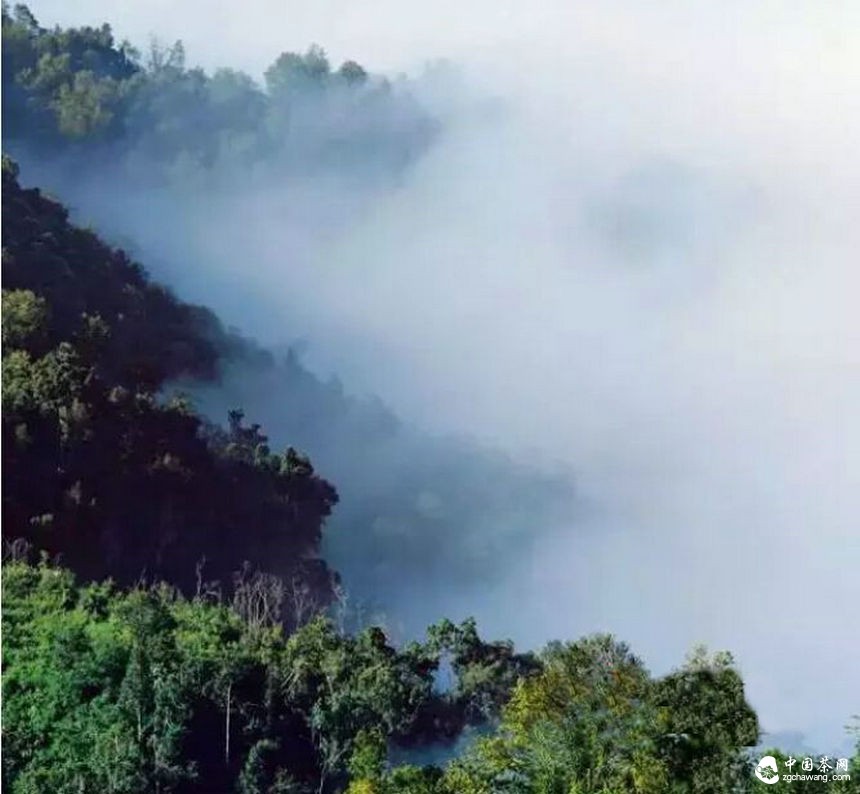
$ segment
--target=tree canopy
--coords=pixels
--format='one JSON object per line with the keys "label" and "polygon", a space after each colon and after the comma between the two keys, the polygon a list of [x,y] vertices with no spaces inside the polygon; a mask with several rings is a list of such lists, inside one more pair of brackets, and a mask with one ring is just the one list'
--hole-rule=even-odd
{"label": "tree canopy", "polygon": [[208,379],[216,376],[220,327],[209,311],[180,302],[165,289],[150,282],[142,268],[89,232],[71,225],[63,207],[35,190],[21,189],[13,163],[3,162],[3,518],[6,537],[19,536],[68,561],[81,573],[133,581],[140,576],[163,577],[187,588],[193,584],[198,564],[205,563],[206,577],[228,580],[244,559],[305,583],[324,604],[330,599],[335,579],[319,557],[323,523],[337,500],[335,488],[316,474],[308,459],[290,447],[280,454],[272,451],[258,425],[245,426],[240,410],[231,414],[226,428],[218,428],[201,419],[181,397],[163,398],[161,390],[168,380],[185,374]]}
{"label": "tree canopy", "polygon": [[[445,620],[429,628],[425,640],[398,647],[376,626],[346,635],[323,613],[290,630],[261,604],[272,595],[269,581],[253,580],[231,598],[204,590],[187,599],[165,582],[120,589],[109,580],[80,585],[70,571],[46,562],[31,563],[12,550],[3,566],[3,785],[13,792],[259,792],[345,792],[352,794],[540,794],[656,792],[754,792],[761,784],[751,776],[759,727],[730,656],[698,652],[670,674],[654,678],[625,644],[606,634],[550,645],[539,655],[515,654],[509,644],[482,641],[472,620],[456,625]],[[450,724],[435,717],[456,714],[458,727],[485,725],[491,730],[443,765],[394,764],[391,750],[451,741]],[[856,782],[799,782],[799,791],[857,791]],[[443,691],[436,685],[440,667],[453,658],[453,682]],[[855,778],[860,770],[860,753],[848,767]],[[783,764],[789,755],[773,750]]]}
{"label": "tree canopy", "polygon": [[41,26],[26,5],[4,6],[2,16],[2,95],[5,149],[19,156],[27,152],[57,158],[67,154],[66,166],[84,172],[97,164],[101,169],[110,164],[139,179],[150,181],[211,179],[216,173],[247,172],[256,167],[296,174],[311,170],[395,172],[425,148],[435,131],[436,124],[411,95],[349,60],[334,70],[321,46],[311,45],[305,53],[283,52],[266,71],[264,87],[244,73],[222,68],[209,75],[199,68],[187,66],[184,45],[153,42],[145,53],[115,39],[110,26],[49,29]]}
{"label": "tree canopy", "polygon": [[[4,559],[2,573],[3,785],[16,794],[103,792],[238,792],[244,794],[717,794],[761,790],[753,775],[761,729],[732,656],[698,650],[670,673],[655,676],[621,639],[602,633],[528,652],[480,635],[476,621],[440,619],[417,641],[398,641],[375,620],[351,614],[341,578],[323,558],[323,537],[340,494],[300,449],[315,441],[335,469],[346,445],[361,450],[360,464],[337,469],[363,542],[348,548],[354,579],[397,590],[400,575],[487,571],[506,535],[495,525],[477,550],[461,537],[460,519],[491,508],[510,519],[518,549],[527,545],[533,505],[567,496],[560,484],[461,444],[391,444],[401,429],[385,406],[347,398],[338,382],[323,383],[290,352],[282,361],[224,326],[210,310],[181,301],[127,254],[71,221],[67,208],[38,189],[21,187],[17,163],[2,157],[2,432]],[[181,42],[141,52],[114,39],[110,26],[45,29],[25,6],[2,7],[4,146],[83,172],[98,161],[109,171],[144,180],[208,180],[225,171],[275,170],[278,176],[330,169],[342,175],[370,167],[395,175],[426,146],[436,126],[409,93],[348,60],[335,69],[322,47],[281,54],[265,72],[263,86],[239,71],[189,68]],[[181,381],[203,395],[232,371],[236,404],[213,423],[175,386]],[[261,382],[283,415],[292,441],[277,448],[243,410],[261,405]],[[860,748],[847,765],[851,780],[777,782],[773,791],[860,791]],[[396,488],[383,493],[367,470],[369,459],[397,470]],[[795,761],[785,748],[768,750],[783,771]],[[428,487],[428,481],[448,483],[444,499]]]}

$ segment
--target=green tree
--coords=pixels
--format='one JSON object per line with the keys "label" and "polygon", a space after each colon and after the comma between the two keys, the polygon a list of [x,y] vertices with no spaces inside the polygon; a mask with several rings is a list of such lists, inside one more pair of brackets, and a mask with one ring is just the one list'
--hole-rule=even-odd
{"label": "green tree", "polygon": [[330,65],[324,50],[317,45],[312,45],[304,55],[290,52],[282,53],[266,71],[264,75],[267,89],[270,95],[277,97],[323,88],[330,73]]}
{"label": "green tree", "polygon": [[46,301],[29,290],[2,290],[2,343],[4,347],[29,349],[38,343],[46,331],[47,309]]}

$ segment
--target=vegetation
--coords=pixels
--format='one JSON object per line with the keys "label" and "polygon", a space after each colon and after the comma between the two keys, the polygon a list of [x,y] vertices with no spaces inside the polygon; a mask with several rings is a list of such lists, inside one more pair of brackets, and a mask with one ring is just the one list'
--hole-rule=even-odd
{"label": "vegetation", "polygon": [[[273,580],[254,579],[228,602],[205,590],[188,600],[166,584],[121,591],[108,582],[78,586],[70,572],[45,563],[31,565],[19,559],[8,562],[3,569],[4,781],[15,792],[76,791],[335,791],[344,789],[349,773],[375,776],[388,742],[444,739],[452,727],[437,716],[443,714],[459,728],[492,718],[498,711],[485,702],[485,691],[501,694],[509,688],[524,657],[509,654],[500,660],[497,646],[484,644],[471,627],[437,626],[430,641],[396,650],[376,627],[348,637],[335,629],[335,622],[319,614],[288,635],[270,604],[279,598]],[[472,677],[462,674],[456,692],[437,692],[433,676],[446,649],[467,665]]]}
{"label": "vegetation", "polygon": [[[119,589],[109,581],[79,586],[70,572],[45,562],[29,564],[19,556],[8,560],[3,568],[3,783],[13,792],[111,791],[368,792],[464,794],[471,792],[708,792],[745,790],[751,771],[746,749],[758,739],[757,719],[744,698],[742,682],[728,655],[696,655],[675,673],[654,679],[625,645],[606,635],[550,646],[539,656],[516,654],[508,643],[484,643],[470,621],[457,626],[445,621],[428,629],[427,640],[396,649],[377,627],[349,636],[337,630],[336,621],[319,614],[289,633],[266,603],[278,599],[271,580],[255,580],[229,600],[205,589],[188,599],[166,584]],[[445,767],[391,766],[387,761],[390,747],[444,741],[468,725],[497,724],[497,730]],[[437,674],[447,659],[455,676],[451,686],[440,691]]]}
{"label": "vegetation", "polygon": [[146,54],[114,39],[110,26],[44,29],[25,5],[4,6],[2,20],[2,58],[4,147],[19,158],[27,151],[56,158],[66,154],[66,162],[84,173],[94,166],[117,165],[137,178],[153,181],[213,178],[214,173],[241,172],[245,177],[256,168],[300,174],[309,167],[366,174],[396,170],[424,149],[434,132],[434,123],[408,95],[385,80],[373,77],[351,60],[334,69],[322,49],[314,45],[304,54],[284,53],[265,71],[265,87],[258,86],[247,74],[223,68],[208,76],[202,69],[187,67],[181,41],[169,46],[154,43]]}
{"label": "vegetation", "polygon": [[161,400],[157,392],[168,379],[182,375],[209,377],[215,374],[217,320],[207,311],[180,303],[161,287],[152,284],[139,266],[102,244],[93,233],[70,226],[64,209],[35,190],[24,190],[18,185],[14,163],[3,161],[3,521],[7,537],[21,537],[64,559],[83,575],[129,582],[141,576],[162,577],[187,589],[194,584],[196,567],[204,561],[206,578],[228,579],[243,560],[234,558],[238,549],[253,565],[267,564],[326,604],[335,580],[318,556],[323,522],[338,499],[333,487],[317,475],[309,461],[293,449],[272,453],[258,426],[245,427],[241,412],[234,412],[225,431],[205,423],[181,398]]}
{"label": "vegetation", "polygon": [[[195,201],[205,187],[228,202],[260,185],[267,191],[283,184],[348,179],[366,196],[378,179],[392,180],[427,148],[435,124],[410,96],[409,81],[390,82],[369,74],[353,61],[332,68],[321,49],[312,46],[306,54],[283,53],[266,72],[263,86],[231,69],[208,74],[186,66],[182,46],[154,46],[144,55],[115,40],[109,26],[57,29],[41,27],[25,6],[3,7],[3,73],[4,147],[33,174],[74,202],[75,185],[86,194],[135,196],[151,207],[153,196],[170,195],[172,202]],[[135,330],[124,307],[122,324],[112,323],[108,339],[124,367],[128,354],[140,358],[134,377],[147,379],[145,391],[160,394],[181,380],[181,388],[203,416],[220,423],[237,407],[265,427],[272,448],[302,448],[336,485],[343,498],[329,525],[328,560],[349,575],[353,604],[369,612],[397,601],[402,580],[413,581],[427,594],[453,583],[463,587],[497,576],[499,556],[540,541],[534,524],[549,523],[571,503],[570,477],[551,476],[522,460],[512,460],[472,443],[430,438],[404,425],[378,400],[355,399],[337,381],[325,382],[305,367],[298,354],[275,355],[223,329],[209,311],[182,304],[155,306],[157,287],[149,282],[147,314]],[[102,314],[124,297],[124,253],[105,258],[103,245],[100,257],[118,269],[68,300],[54,300],[81,277],[52,283],[54,310],[63,310],[64,341],[85,312]],[[230,534],[230,548],[235,559],[257,559],[262,551]],[[93,567],[91,574],[140,575],[144,567],[134,555],[130,571]],[[199,544],[168,573],[173,582],[181,567],[187,580],[194,566],[187,560],[206,544]],[[90,122],[74,127],[64,122],[87,108],[99,108]],[[222,579],[227,569],[206,551],[208,575]],[[41,296],[42,285],[20,277],[14,284]],[[16,233],[21,217],[3,223],[7,239]],[[30,260],[37,260],[47,238],[34,240]],[[168,575],[163,567],[145,563],[147,573]],[[170,266],[201,268],[177,257]],[[76,274],[83,257],[68,259]],[[410,629],[419,630],[429,617],[415,620]],[[65,240],[51,250],[61,258]],[[4,263],[5,287],[13,285]]]}
{"label": "vegetation", "polygon": [[[202,392],[232,368],[267,379],[300,444],[325,436],[331,462],[345,444],[380,452],[400,430],[388,411],[348,400],[336,384],[321,384],[291,355],[281,362],[225,328],[209,310],[181,302],[126,255],[70,222],[66,208],[40,191],[21,187],[16,164],[3,157],[2,353],[3,512],[6,552],[2,575],[3,731],[2,784],[18,794],[104,792],[239,792],[243,794],[582,794],[747,792],[761,788],[752,775],[759,725],[731,656],[696,652],[677,671],[655,678],[625,644],[606,634],[550,645],[540,653],[519,653],[510,642],[483,640],[474,621],[435,623],[420,642],[396,644],[381,628],[350,619],[340,579],[321,557],[323,533],[339,495],[293,445],[274,452],[260,426],[231,409],[222,428],[205,419],[170,385],[182,380]],[[333,71],[322,49],[282,54],[266,72],[264,89],[235,71],[187,69],[181,45],[153,48],[146,59],[104,27],[44,30],[25,6],[3,7],[3,103],[7,144],[84,169],[105,156],[111,166],[156,180],[275,164],[291,174],[309,165],[346,171],[382,160],[396,170],[424,144],[433,127],[408,98],[352,61]],[[441,445],[406,464],[401,446],[391,458],[407,475],[390,503],[374,492],[361,503],[365,471],[339,471],[357,499],[356,523],[372,528],[411,523],[410,551],[417,566],[437,546],[452,547],[446,566],[475,570],[452,534],[452,516],[486,508],[495,494],[473,472],[491,473],[495,488],[513,493],[500,508],[529,514],[529,492],[554,493],[557,487],[506,465],[470,467],[467,450]],[[390,546],[356,558],[364,576],[397,582],[396,566],[409,564],[397,534]],[[860,752],[851,761],[852,781],[778,783],[774,791],[860,791]],[[441,472],[462,484],[444,505],[422,486]],[[237,404],[254,404],[253,395],[239,391]],[[485,564],[491,565],[496,550],[487,542]]]}

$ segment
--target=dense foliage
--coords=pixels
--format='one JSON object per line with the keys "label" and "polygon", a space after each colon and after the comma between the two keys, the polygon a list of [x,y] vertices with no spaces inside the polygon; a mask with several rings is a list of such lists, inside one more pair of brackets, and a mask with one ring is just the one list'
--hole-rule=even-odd
{"label": "dense foliage", "polygon": [[[114,792],[349,792],[353,794],[542,794],[656,792],[740,792],[757,790],[748,748],[758,740],[757,719],[744,698],[742,682],[728,654],[695,653],[679,670],[655,679],[625,645],[604,634],[549,647],[539,656],[516,654],[508,643],[484,643],[469,620],[459,626],[444,621],[430,628],[425,641],[396,649],[377,627],[350,636],[339,631],[335,620],[318,615],[290,634],[263,605],[274,596],[270,582],[256,581],[229,601],[205,591],[188,600],[166,584],[121,590],[108,583],[78,585],[69,571],[48,564],[9,559],[3,568],[3,784],[16,793],[99,791]],[[496,729],[444,766],[391,765],[391,749],[443,741],[469,724],[490,724]],[[806,784],[796,785],[800,791],[857,791],[850,783]],[[447,687],[439,687],[439,673],[447,662],[454,676]],[[856,778],[859,756],[850,767]]]}
{"label": "dense foliage", "polygon": [[3,166],[3,518],[6,537],[20,536],[67,560],[78,571],[89,576],[111,575],[123,582],[153,575],[187,587],[194,583],[196,566],[203,561],[208,578],[229,578],[244,559],[271,568],[311,589],[324,603],[331,594],[332,578],[318,556],[323,522],[338,498],[332,486],[316,475],[309,461],[290,447],[282,455],[271,452],[257,426],[245,427],[240,413],[232,413],[226,431],[204,423],[182,399],[160,400],[157,392],[167,379],[181,375],[212,376],[218,354],[211,340],[217,323],[208,311],[180,303],[163,288],[152,284],[138,265],[101,243],[93,233],[69,225],[65,209],[39,192],[20,188],[13,163]]}
{"label": "dense foliage", "polygon": [[227,68],[209,75],[199,68],[187,68],[182,43],[166,46],[155,43],[145,56],[126,43],[117,44],[109,26],[44,29],[26,6],[3,7],[2,81],[5,149],[20,157],[22,148],[53,157],[63,154],[83,173],[96,163],[103,168],[108,160],[143,180],[203,178],[218,163],[222,174],[234,168],[246,175],[257,166],[297,174],[312,168],[368,173],[383,166],[394,169],[408,162],[426,146],[435,126],[409,95],[381,78],[374,78],[352,60],[333,70],[323,50],[314,45],[304,54],[284,53],[266,70],[264,88],[247,75]]}
{"label": "dense foliage", "polygon": [[[373,774],[367,757],[385,756],[387,743],[442,740],[465,725],[493,718],[499,710],[485,699],[488,691],[501,700],[530,656],[499,655],[499,646],[479,640],[472,625],[435,627],[428,642],[395,649],[377,627],[347,637],[336,629],[336,622],[318,615],[288,637],[267,602],[278,597],[271,580],[254,580],[227,603],[209,592],[188,600],[166,585],[117,590],[109,583],[78,586],[68,570],[13,559],[3,569],[4,781],[15,792],[140,791],[342,791],[350,772]],[[457,691],[439,692],[433,678],[443,654],[455,657],[459,671]]]}
{"label": "dense foliage", "polygon": [[[7,554],[3,569],[3,785],[13,792],[240,792],[244,794],[581,794],[746,792],[761,789],[751,774],[760,729],[731,656],[698,652],[669,675],[653,677],[626,645],[604,634],[549,646],[540,654],[518,652],[510,642],[481,639],[474,621],[435,623],[421,642],[399,643],[349,608],[347,595],[321,555],[324,528],[339,494],[292,445],[274,453],[260,427],[230,409],[223,427],[206,420],[172,387],[181,381],[205,404],[221,401],[284,418],[280,430],[296,446],[316,449],[349,497],[348,527],[362,527],[362,543],[346,547],[354,582],[397,593],[404,576],[474,577],[492,568],[502,546],[524,548],[536,505],[565,500],[567,486],[467,445],[410,438],[382,405],[347,397],[338,383],[321,383],[292,353],[280,360],[222,327],[210,310],[179,301],[124,253],[70,222],[66,208],[41,192],[20,186],[17,165],[3,158],[2,359],[3,521]],[[426,146],[434,126],[407,93],[350,61],[333,70],[321,48],[281,55],[265,73],[265,86],[232,69],[209,74],[186,66],[182,45],[154,45],[145,57],[103,28],[44,29],[25,6],[2,7],[4,146],[81,174],[93,167],[140,182],[206,181],[232,173],[252,180],[256,169],[293,177],[308,171],[395,173]],[[778,784],[773,791],[860,791],[860,758],[854,755],[851,782]],[[460,531],[481,513],[488,515],[478,544]],[[362,451],[347,460],[345,446]]]}

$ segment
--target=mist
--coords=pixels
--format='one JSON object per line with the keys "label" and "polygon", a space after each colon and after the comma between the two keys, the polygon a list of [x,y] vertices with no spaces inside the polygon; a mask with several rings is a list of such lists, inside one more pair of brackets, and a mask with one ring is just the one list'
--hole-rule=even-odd
{"label": "mist", "polygon": [[[418,74],[410,88],[440,127],[416,161],[391,180],[255,180],[196,195],[179,186],[147,192],[98,173],[85,183],[57,186],[79,215],[129,245],[155,275],[271,348],[303,341],[305,366],[325,378],[335,373],[350,394],[379,396],[407,426],[409,438],[467,437],[553,477],[575,478],[575,500],[549,493],[510,534],[475,519],[496,561],[449,586],[442,566],[423,582],[398,581],[398,594],[380,591],[386,607],[428,617],[475,615],[484,632],[531,646],[596,630],[616,631],[659,673],[695,643],[733,650],[766,732],[800,731],[812,746],[836,747],[856,702],[858,641],[852,628],[858,585],[860,493],[860,322],[856,314],[860,129],[860,64],[846,34],[860,23],[856,4],[666,3],[653,10],[632,2],[438,5],[256,2],[211,13],[209,4],[129,3],[117,11],[93,0],[68,9],[47,1],[33,7],[46,24],[113,21],[119,36],[183,38],[192,61],[261,71],[280,51],[319,41],[336,57],[354,57],[369,69]],[[277,399],[243,390],[243,407],[278,439],[301,424],[279,417]],[[238,393],[228,377],[224,392],[198,395],[216,413]],[[334,525],[329,535],[332,561],[350,575]],[[319,442],[320,471],[337,468],[338,454]],[[424,63],[441,58],[454,66],[424,74]],[[493,520],[508,514],[505,501],[491,499]],[[360,458],[352,457],[340,474],[358,476]],[[406,441],[393,460],[412,460]],[[430,493],[454,485],[427,482]]]}

